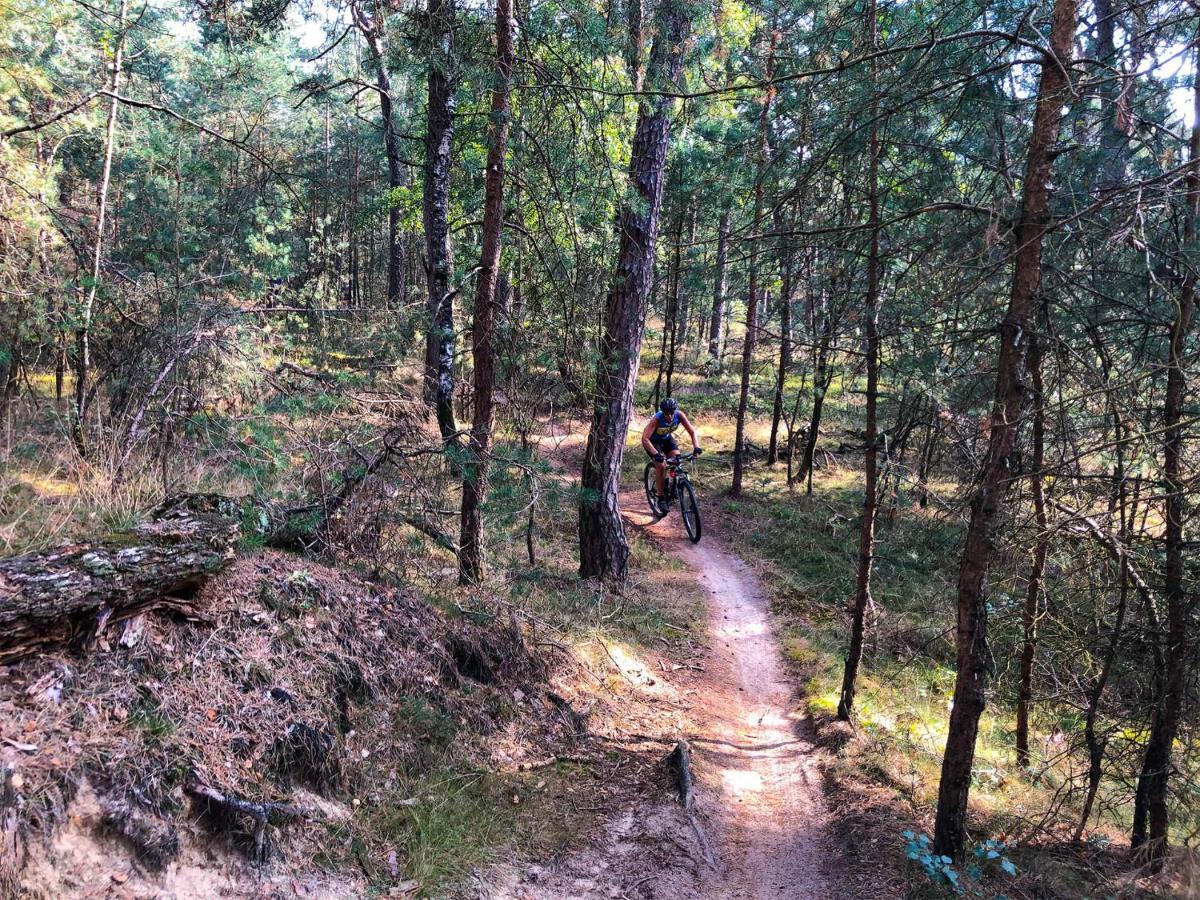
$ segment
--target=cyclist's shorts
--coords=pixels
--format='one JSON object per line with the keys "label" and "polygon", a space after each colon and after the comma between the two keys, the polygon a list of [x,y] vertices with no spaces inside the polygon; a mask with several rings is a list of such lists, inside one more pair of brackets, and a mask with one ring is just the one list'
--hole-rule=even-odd
{"label": "cyclist's shorts", "polygon": [[657,451],[666,455],[678,451],[678,446],[673,435],[652,435],[650,439],[652,445]]}

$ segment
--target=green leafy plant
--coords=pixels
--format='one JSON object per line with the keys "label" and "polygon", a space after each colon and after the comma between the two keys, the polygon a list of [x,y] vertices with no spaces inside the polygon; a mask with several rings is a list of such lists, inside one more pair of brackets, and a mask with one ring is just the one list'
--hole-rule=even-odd
{"label": "green leafy plant", "polygon": [[[955,868],[953,858],[935,853],[930,839],[927,835],[906,830],[901,835],[905,842],[906,857],[919,865],[931,883],[938,889],[948,890],[957,896],[982,898],[991,896],[982,883],[985,877],[999,875],[1016,877],[1017,867],[1006,854],[1008,847],[1003,841],[988,839],[971,847],[966,855],[965,880],[962,871]],[[996,895],[994,900],[1006,900],[1002,895]]]}

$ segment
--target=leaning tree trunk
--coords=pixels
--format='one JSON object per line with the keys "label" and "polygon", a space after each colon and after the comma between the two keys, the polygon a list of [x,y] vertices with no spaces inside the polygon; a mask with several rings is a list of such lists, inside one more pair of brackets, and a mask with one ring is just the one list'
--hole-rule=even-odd
{"label": "leaning tree trunk", "polygon": [[[1182,470],[1185,431],[1184,414],[1186,395],[1185,349],[1195,304],[1196,276],[1194,268],[1187,264],[1170,336],[1167,383],[1163,409],[1164,477],[1166,492],[1164,538],[1164,594],[1167,610],[1163,679],[1151,719],[1151,728],[1138,784],[1132,845],[1157,873],[1161,869],[1168,850],[1169,827],[1168,788],[1173,753],[1189,679],[1192,638],[1189,623],[1197,600],[1186,582],[1184,524],[1186,515],[1188,480]],[[1193,247],[1196,240],[1196,221],[1200,213],[1200,118],[1196,118],[1192,128],[1183,247]],[[1200,71],[1194,77],[1194,114],[1200,114]],[[1200,29],[1197,33],[1197,64],[1200,64]]]}
{"label": "leaning tree trunk", "polygon": [[[870,105],[868,184],[870,241],[864,315],[866,354],[866,392],[863,512],[860,527],[855,594],[852,608],[850,640],[837,712],[838,718],[848,722],[852,718],[859,669],[864,647],[866,613],[872,602],[871,585],[878,500],[877,415],[879,361],[878,312],[882,264],[880,253],[879,163],[881,147],[878,131],[878,104],[875,93],[878,74],[877,63],[873,61],[871,72],[872,101]],[[875,0],[867,0],[867,30],[871,52],[878,51],[879,38]]]}
{"label": "leaning tree trunk", "polygon": [[[660,94],[641,98],[629,170],[634,196],[622,203],[616,224],[619,240],[617,268],[606,302],[605,320],[597,364],[594,410],[583,467],[579,515],[580,571],[583,577],[623,582],[627,574],[629,551],[618,506],[620,473],[639,363],[647,299],[652,281],[670,126],[671,98]],[[645,76],[656,90],[669,91],[681,78],[685,45],[691,30],[692,8],[680,0],[663,0],[657,13],[659,22]]]}
{"label": "leaning tree trunk", "polygon": [[957,668],[954,695],[940,780],[934,838],[934,852],[960,860],[965,849],[968,800],[978,726],[984,707],[990,653],[987,644],[987,603],[985,581],[994,551],[993,537],[1016,466],[1012,459],[1027,398],[1026,367],[1029,333],[1041,284],[1042,244],[1048,221],[1049,184],[1063,108],[1071,96],[1067,72],[1073,48],[1077,0],[1055,0],[1048,53],[1043,57],[1034,119],[1029,141],[1020,218],[1015,231],[1015,263],[1008,310],[1002,325],[991,430],[980,482],[974,493],[958,576]]}
{"label": "leaning tree trunk", "polygon": [[119,105],[117,97],[120,91],[128,0],[121,0],[118,16],[116,37],[107,87],[111,95],[106,123],[101,173],[97,189],[97,215],[90,281],[87,287],[79,324],[76,330],[76,349],[73,423],[72,432],[75,445],[81,455],[87,455],[86,421],[91,360],[91,332],[103,261],[104,237],[107,223],[108,197],[116,137],[116,129]]}
{"label": "leaning tree trunk", "polygon": [[[739,397],[736,420],[732,482],[729,492],[732,497],[741,495],[746,453],[745,432],[753,358],[758,327],[758,309],[760,301],[758,270],[758,239],[752,236],[749,261],[749,284]],[[773,82],[777,33],[772,24],[765,77],[768,85],[760,113],[757,155],[757,172],[754,191],[755,197],[752,231],[758,228],[764,205],[764,184],[768,163],[768,132],[771,108],[775,94]]]}
{"label": "leaning tree trunk", "polygon": [[442,440],[448,444],[457,443],[457,428],[453,407],[454,381],[454,292],[451,287],[451,254],[449,242],[449,214],[451,161],[456,82],[453,37],[453,0],[430,0],[428,9],[432,51],[428,73],[427,129],[423,213],[425,234],[428,295],[428,328],[426,342],[425,397],[434,407]]}
{"label": "leaning tree trunk", "polygon": [[512,0],[496,0],[496,82],[492,94],[483,219],[483,241],[474,297],[472,338],[473,346],[473,393],[474,411],[467,464],[464,469],[461,510],[460,579],[464,584],[479,581],[483,574],[483,524],[481,507],[486,497],[490,447],[495,420],[494,403],[495,371],[495,327],[496,291],[501,252],[503,221],[504,169],[509,125],[509,102],[514,54],[512,31]]}
{"label": "leaning tree trunk", "polygon": [[400,232],[401,215],[398,198],[394,194],[404,185],[404,173],[395,121],[394,108],[386,55],[385,23],[382,11],[377,11],[374,17],[368,16],[357,1],[351,4],[351,12],[356,25],[365,38],[375,68],[376,86],[379,97],[388,172],[388,185],[394,195],[388,198],[388,276],[386,292],[387,308],[393,311],[398,310],[402,302],[405,265],[404,248]]}

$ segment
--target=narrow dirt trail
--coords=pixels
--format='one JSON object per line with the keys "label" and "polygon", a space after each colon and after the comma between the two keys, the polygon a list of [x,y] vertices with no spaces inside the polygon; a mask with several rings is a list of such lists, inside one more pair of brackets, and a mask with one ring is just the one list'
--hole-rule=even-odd
{"label": "narrow dirt trail", "polygon": [[687,540],[676,510],[662,521],[638,511],[640,495],[630,491],[621,496],[626,521],[650,534],[663,549],[679,557],[696,574],[708,593],[708,657],[704,672],[694,684],[701,700],[692,712],[696,732],[690,736],[699,788],[697,799],[718,861],[718,871],[702,881],[704,896],[716,898],[825,898],[837,893],[826,871],[825,804],[809,726],[798,712],[795,690],[788,680],[761,587],[747,565],[719,547],[719,536],[707,536],[697,545]]}
{"label": "narrow dirt trail", "polygon": [[[504,884],[493,883],[478,896],[532,900],[547,898],[653,898],[659,900],[702,898],[821,898],[855,895],[840,889],[835,836],[831,836],[816,748],[783,662],[762,588],[750,568],[722,547],[723,536],[710,514],[703,541],[695,546],[687,538],[676,506],[664,520],[650,516],[642,493],[631,486],[620,495],[627,526],[651,538],[660,550],[683,561],[690,573],[666,580],[664,591],[704,590],[708,624],[693,665],[655,668],[642,693],[648,715],[647,729],[659,732],[656,745],[664,754],[676,738],[685,737],[691,747],[698,819],[716,864],[708,864],[677,800],[668,793],[628,805],[610,815],[601,832],[591,836],[588,846],[529,870]],[[577,471],[584,438],[576,433],[545,436],[541,449],[567,471]]]}

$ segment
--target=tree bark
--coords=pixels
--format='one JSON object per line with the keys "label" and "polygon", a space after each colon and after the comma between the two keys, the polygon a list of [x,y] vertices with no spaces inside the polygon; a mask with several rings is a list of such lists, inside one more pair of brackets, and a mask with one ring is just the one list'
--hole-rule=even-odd
{"label": "tree bark", "polygon": [[[760,299],[758,276],[758,240],[752,240],[749,261],[749,290],[746,315],[746,330],[744,338],[741,377],[736,424],[732,481],[729,493],[734,497],[741,495],[746,453],[745,430],[753,359],[758,327],[758,310]],[[751,231],[756,230],[762,216],[764,201],[764,183],[768,162],[768,132],[771,108],[775,94],[775,88],[773,84],[776,46],[778,35],[772,23],[765,77],[768,86],[760,109],[754,213]]]}
{"label": "tree bark", "polygon": [[[866,613],[872,602],[871,585],[878,499],[877,420],[879,357],[878,313],[882,268],[880,236],[879,164],[881,149],[878,127],[878,103],[876,95],[877,63],[873,62],[871,73],[872,98],[870,103],[868,184],[870,243],[868,254],[867,285],[864,308],[864,325],[866,349],[866,390],[863,512],[860,527],[856,586],[852,610],[850,639],[837,715],[844,721],[849,721],[853,714],[858,671],[863,655]],[[870,52],[878,50],[879,40],[875,0],[867,0],[867,29]]]}
{"label": "tree bark", "polygon": [[730,213],[728,207],[722,209],[718,229],[718,236],[716,256],[716,271],[714,280],[713,299],[708,332],[708,341],[709,365],[716,371],[720,371],[724,339],[724,328],[727,286],[727,268]]}
{"label": "tree bark", "polygon": [[[667,261],[667,270],[664,278],[656,267],[650,293],[651,301],[662,289],[663,297],[663,327],[660,340],[659,357],[653,392],[653,404],[656,409],[662,397],[670,395],[670,388],[663,394],[663,385],[666,374],[669,355],[673,353],[676,292],[674,291],[677,257],[675,253],[671,253]],[[669,193],[668,188],[664,185],[664,193]],[[664,217],[669,218],[669,214],[663,213]]]}
{"label": "tree bark", "polygon": [[12,406],[19,393],[19,383],[23,365],[21,341],[21,326],[26,314],[23,304],[18,307],[14,316],[10,342],[7,348],[0,346],[0,351],[7,349],[7,358],[0,366],[0,438],[7,449],[11,449]]}
{"label": "tree bark", "polygon": [[1126,168],[1127,140],[1122,119],[1128,119],[1129,93],[1132,89],[1133,79],[1121,72],[1115,41],[1117,13],[1112,0],[1094,0],[1095,38],[1092,55],[1103,68],[1097,91],[1100,105],[1100,163],[1095,172],[1100,190],[1110,190],[1120,186],[1125,177]]}
{"label": "tree bark", "polygon": [[[781,284],[779,304],[780,318],[780,342],[770,437],[767,460],[768,465],[774,465],[779,459],[778,443],[780,426],[783,418],[784,390],[792,359],[792,313],[793,291],[792,251],[786,243],[780,249]],[[787,226],[782,215],[776,215],[776,230],[782,232]]]}
{"label": "tree bark", "polygon": [[[1097,733],[1096,725],[1103,697],[1116,657],[1128,607],[1129,574],[1125,566],[1119,565],[1119,598],[1117,612],[1100,670],[1093,682],[1087,698],[1088,703],[1084,729],[1085,744],[1088,752],[1088,771],[1086,792],[1074,838],[1075,843],[1081,842],[1097,796],[1103,773],[1103,759],[1108,739]],[[1119,466],[1118,508],[1120,517],[1122,540],[1127,540],[1135,517],[1140,490],[1140,476],[1135,481],[1133,500],[1127,513],[1124,460],[1120,459]],[[1119,457],[1121,444],[1119,434],[1117,444]]]}
{"label": "tree bark", "polygon": [[635,91],[640,91],[642,87],[643,76],[642,61],[644,46],[644,33],[643,29],[644,13],[644,7],[643,0],[626,0],[627,33],[628,41],[626,48],[626,64],[631,83]]}
{"label": "tree bark", "polygon": [[76,355],[74,396],[75,404],[72,427],[72,435],[77,449],[82,456],[87,454],[86,418],[89,398],[88,383],[91,365],[91,331],[102,268],[107,217],[107,203],[116,138],[116,131],[123,60],[128,0],[121,0],[120,4],[108,85],[111,96],[106,122],[101,175],[97,190],[97,211],[95,241],[91,269],[79,325],[76,331]]}
{"label": "tree bark", "polygon": [[509,102],[514,58],[512,0],[496,0],[496,81],[491,100],[490,132],[484,200],[482,249],[474,296],[472,339],[474,411],[467,464],[464,469],[461,512],[460,563],[460,581],[465,584],[479,582],[484,573],[482,504],[486,498],[490,448],[495,420],[494,402],[495,370],[496,293],[502,244],[505,161],[509,128]]}
{"label": "tree bark", "polygon": [[[1187,377],[1184,367],[1185,348],[1195,304],[1196,282],[1195,268],[1185,263],[1182,285],[1170,336],[1166,391],[1163,404],[1164,442],[1164,477],[1166,492],[1164,539],[1164,596],[1167,609],[1163,677],[1157,685],[1160,689],[1152,715],[1150,734],[1139,779],[1131,844],[1155,872],[1160,871],[1168,851],[1169,826],[1168,789],[1174,743],[1177,738],[1188,682],[1192,644],[1189,623],[1196,600],[1189,594],[1186,579],[1184,525],[1188,496],[1187,480],[1183,469]],[[1183,244],[1188,249],[1195,246],[1197,218],[1200,214],[1200,119],[1194,119],[1191,136]],[[1193,112],[1200,115],[1200,74],[1194,75]],[[1196,61],[1200,65],[1200,28],[1196,40]]]}
{"label": "tree bark", "polygon": [[431,51],[428,80],[426,151],[423,207],[428,293],[428,321],[425,373],[425,397],[434,407],[442,440],[448,444],[457,444],[457,426],[453,409],[454,379],[454,292],[451,287],[451,253],[449,241],[449,212],[453,121],[457,75],[453,35],[454,0],[429,0],[428,12],[431,40]]}
{"label": "tree bark", "polygon": [[1016,466],[1012,458],[1029,390],[1025,382],[1029,331],[1041,285],[1042,244],[1049,217],[1049,184],[1063,108],[1071,96],[1067,68],[1071,63],[1077,0],[1055,0],[1048,52],[1043,59],[1025,170],[1021,213],[1015,232],[1015,263],[1008,310],[1000,329],[1000,344],[990,436],[980,481],[972,499],[971,513],[960,562],[957,595],[957,667],[954,697],[941,773],[934,836],[934,852],[961,860],[965,848],[968,799],[978,726],[986,702],[985,689],[991,660],[987,640],[987,603],[985,581],[994,551],[993,537]]}
{"label": "tree bark", "polygon": [[928,507],[930,494],[929,485],[929,478],[933,463],[937,434],[937,428],[938,404],[936,398],[931,397],[929,403],[929,420],[919,456],[918,471],[918,502],[919,508],[924,509]]}
{"label": "tree bark", "polygon": [[107,625],[159,605],[195,612],[188,600],[203,581],[232,561],[237,539],[250,535],[272,546],[295,546],[298,530],[291,512],[257,502],[210,495],[184,495],[165,502],[153,512],[150,523],[97,539],[72,542],[54,548],[0,560],[0,664],[6,664],[40,650],[96,636]]}
{"label": "tree bark", "polygon": [[806,493],[812,494],[812,477],[825,397],[833,377],[832,370],[829,364],[829,356],[832,342],[833,316],[827,307],[823,312],[820,338],[817,346],[813,380],[813,400],[800,471],[797,478],[807,478]]}
{"label": "tree bark", "polygon": [[[235,498],[217,494],[182,494],[167,499],[152,511],[146,524],[99,537],[69,542],[50,549],[0,560],[0,666],[43,649],[95,637],[106,625],[156,607],[170,607],[191,616],[197,614],[191,597],[203,582],[231,562],[240,542],[290,551],[303,551],[321,543],[330,521],[368,477],[401,451],[394,443],[399,428],[384,435],[383,448],[358,471],[348,474],[339,493],[292,507],[251,497]],[[401,519],[451,552],[460,551],[452,537],[412,515]]]}
{"label": "tree bark", "polygon": [[[597,365],[594,410],[584,461],[579,515],[580,575],[621,583],[626,579],[629,551],[618,507],[619,480],[640,355],[647,299],[652,281],[667,150],[670,134],[672,98],[660,95],[640,98],[629,171],[632,196],[621,204],[616,225],[619,242],[617,267],[607,300]],[[691,31],[691,8],[680,0],[663,0],[657,13],[659,24],[645,75],[654,88],[670,90],[681,78],[686,43]]]}
{"label": "tree bark", "polygon": [[[393,194],[404,185],[404,173],[395,121],[390,79],[387,67],[385,21],[383,12],[377,9],[374,16],[368,16],[357,0],[351,4],[351,12],[356,25],[366,41],[375,69],[376,85],[378,90],[388,172],[388,184]],[[405,271],[404,248],[400,232],[400,210],[395,196],[388,196],[388,219],[389,235],[386,300],[388,310],[397,311],[402,303]]]}
{"label": "tree bark", "polygon": [[1023,636],[1017,697],[1015,747],[1017,764],[1026,769],[1030,764],[1029,741],[1029,716],[1032,699],[1032,684],[1037,642],[1037,628],[1041,613],[1044,578],[1050,539],[1046,509],[1043,469],[1045,461],[1044,442],[1044,393],[1042,371],[1042,352],[1038,336],[1034,335],[1030,341],[1029,356],[1029,369],[1032,387],[1033,417],[1033,451],[1031,485],[1037,533],[1034,556],[1027,588],[1023,619]]}
{"label": "tree bark", "polygon": [[684,318],[681,308],[681,277],[683,216],[681,212],[676,228],[673,252],[672,278],[670,282],[669,319],[669,342],[665,376],[665,396],[673,396],[673,378],[676,361],[677,340],[679,331],[685,324],[680,321]]}

